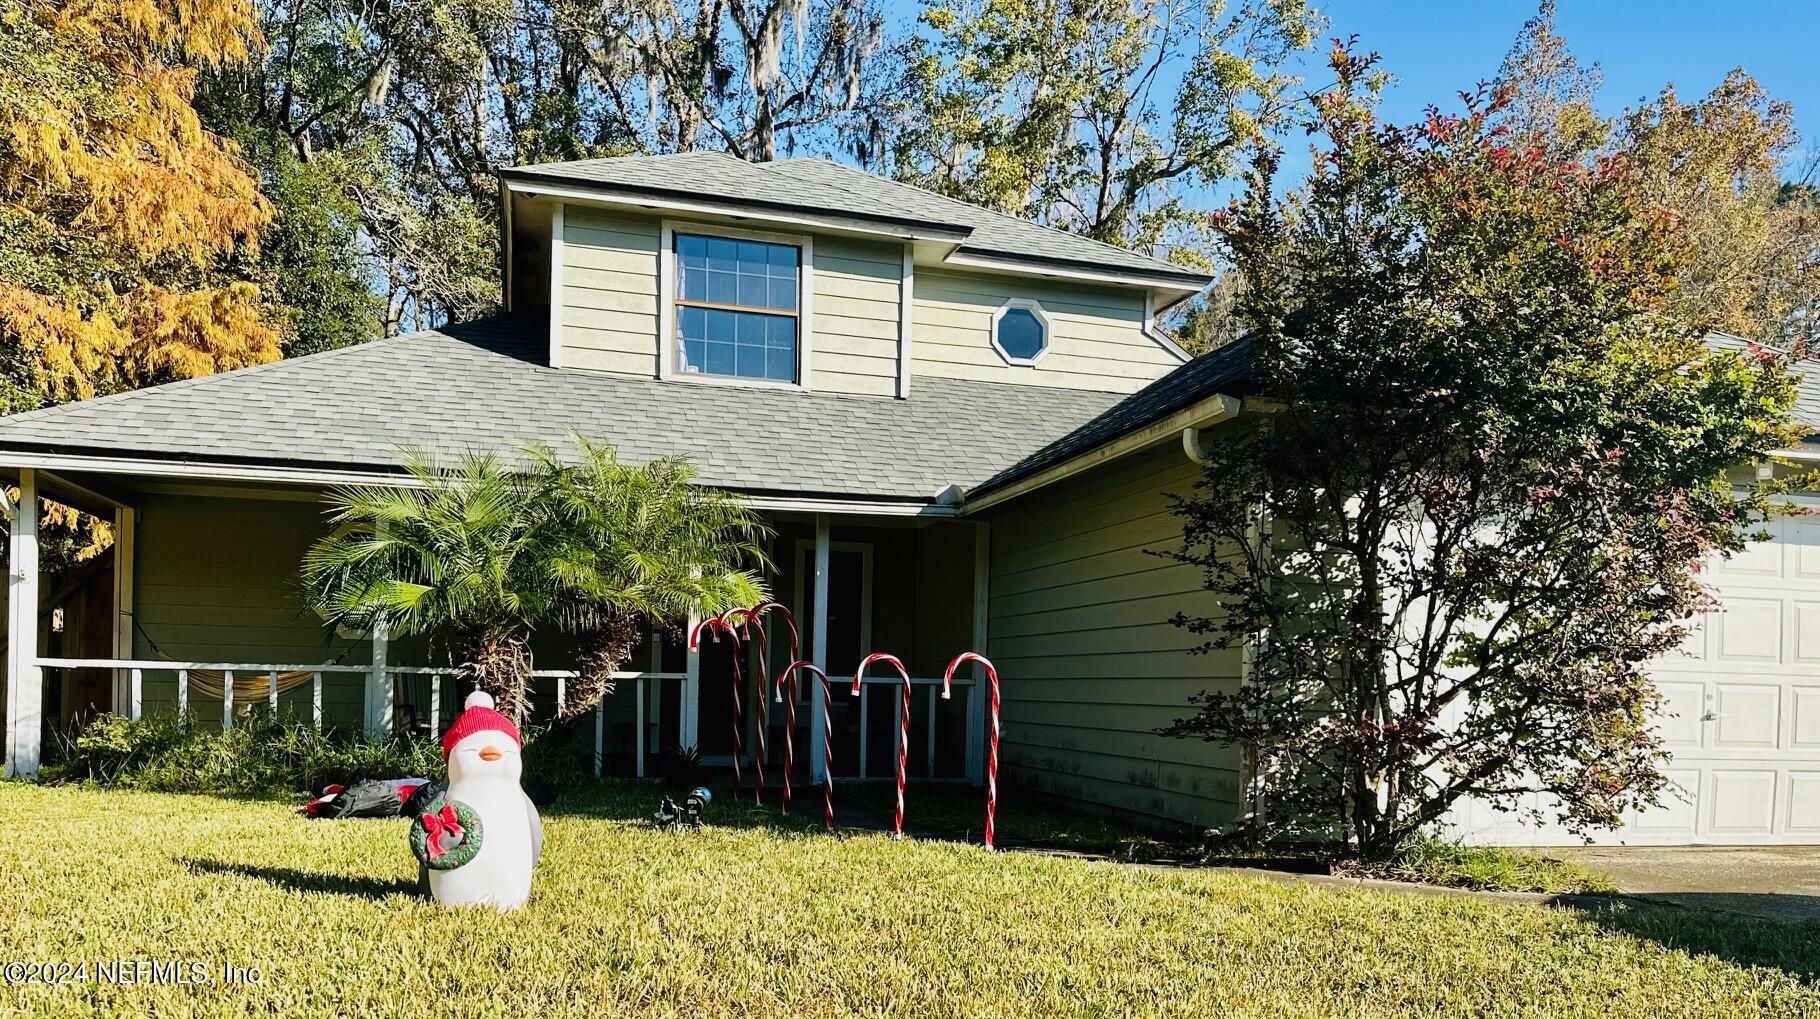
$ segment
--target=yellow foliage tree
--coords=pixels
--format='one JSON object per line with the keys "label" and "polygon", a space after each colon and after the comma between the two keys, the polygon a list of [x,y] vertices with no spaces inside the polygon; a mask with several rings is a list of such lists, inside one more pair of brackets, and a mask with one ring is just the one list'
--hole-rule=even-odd
{"label": "yellow foliage tree", "polygon": [[260,45],[253,6],[246,0],[16,0],[0,13],[0,279],[0,339],[5,345],[9,411],[270,361],[280,356],[278,333],[267,320],[256,285],[232,278],[231,259],[256,247],[258,232],[272,217],[256,177],[231,141],[205,131],[192,104],[199,69],[244,60]]}

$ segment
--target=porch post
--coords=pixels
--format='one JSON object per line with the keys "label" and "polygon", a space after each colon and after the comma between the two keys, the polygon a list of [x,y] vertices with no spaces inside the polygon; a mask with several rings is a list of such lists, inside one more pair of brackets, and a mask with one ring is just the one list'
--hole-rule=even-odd
{"label": "porch post", "polygon": [[[830,522],[827,515],[818,513],[815,517],[814,613],[812,627],[811,660],[820,668],[827,669],[829,602],[830,543]],[[810,686],[812,703],[810,748],[811,783],[822,783],[829,766],[825,756],[827,727],[830,723],[823,699],[814,695],[814,688]]]}
{"label": "porch post", "polygon": [[39,580],[38,519],[35,469],[19,469],[19,498],[15,505],[10,533],[9,618],[9,644],[6,663],[7,695],[5,776],[20,778],[35,778],[39,770],[43,713],[43,687],[41,671],[37,665]]}
{"label": "porch post", "polygon": [[387,658],[389,646],[389,627],[382,619],[373,626],[371,634],[371,646],[370,667],[365,677],[364,701],[365,713],[365,730],[370,735],[379,736],[390,732],[393,721],[393,688],[387,669]]}
{"label": "porch post", "polygon": [[[685,679],[682,692],[681,717],[679,724],[679,739],[682,747],[698,747],[698,719],[701,653],[686,653]],[[690,613],[687,619],[684,632],[686,641],[687,634],[693,633],[701,618],[699,609]]]}
{"label": "porch post", "polygon": [[369,735],[379,736],[390,732],[393,718],[393,692],[387,668],[387,660],[389,645],[389,629],[383,621],[375,624],[372,630],[370,667],[365,678],[366,730]]}
{"label": "porch post", "polygon": [[[114,628],[112,638],[112,656],[117,659],[134,658],[133,649],[134,576],[136,513],[131,507],[117,507],[114,514],[113,572]],[[134,696],[139,692],[132,687],[132,670],[116,669],[113,710],[123,713],[121,705],[127,705],[133,718],[137,718],[139,705]]]}
{"label": "porch post", "polygon": [[[972,621],[973,625],[971,650],[989,657],[989,626],[990,524],[982,520],[975,525]],[[974,786],[983,782],[985,707],[985,699],[988,695],[983,668],[973,663],[974,684],[969,693],[966,710],[966,726],[965,761],[967,778]]]}

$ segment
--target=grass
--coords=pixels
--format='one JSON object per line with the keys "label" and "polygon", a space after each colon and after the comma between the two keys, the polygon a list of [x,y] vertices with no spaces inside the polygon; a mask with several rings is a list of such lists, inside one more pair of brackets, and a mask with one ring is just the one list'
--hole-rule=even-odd
{"label": "grass", "polygon": [[1384,872],[1384,876],[1439,885],[1477,889],[1556,893],[1594,894],[1618,892],[1618,885],[1608,876],[1581,865],[1535,852],[1492,847],[1466,846],[1436,838],[1414,840]]}
{"label": "grass", "polygon": [[[1173,836],[1136,829],[1130,821],[1031,801],[1021,792],[998,804],[994,836],[1000,847],[1031,846],[1107,855],[1123,860],[1187,859],[1197,854],[1196,840],[1186,835]],[[959,785],[910,786],[906,794],[906,830],[911,833],[926,832],[978,842],[982,837],[986,803],[983,789]],[[896,792],[891,783],[852,783],[838,787],[836,805],[851,816],[855,807],[873,820],[889,825]],[[811,789],[808,794],[819,810],[820,789]]]}
{"label": "grass", "polygon": [[1472,900],[1284,886],[1213,872],[1083,861],[865,834],[831,836],[740,807],[716,805],[714,826],[696,833],[660,833],[645,822],[657,790],[628,786],[570,795],[546,813],[546,847],[531,905],[515,914],[444,910],[418,897],[402,821],[303,821],[289,803],[8,784],[0,787],[1,961],[172,960],[260,967],[259,986],[94,983],[59,986],[0,984],[0,1015],[370,1015],[877,1016],[1194,1015],[1304,1017],[1820,1015],[1820,925],[1781,925],[1700,912],[1658,911],[1596,915]]}

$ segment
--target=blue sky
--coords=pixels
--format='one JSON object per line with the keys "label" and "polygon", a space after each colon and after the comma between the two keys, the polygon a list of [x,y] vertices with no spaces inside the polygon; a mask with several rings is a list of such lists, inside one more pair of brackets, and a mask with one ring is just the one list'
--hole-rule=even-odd
{"label": "blue sky", "polygon": [[[1820,63],[1812,51],[1820,41],[1820,4],[1799,0],[1771,3],[1758,0],[1621,2],[1617,0],[1558,0],[1557,27],[1581,61],[1599,63],[1605,80],[1600,103],[1609,114],[1653,96],[1669,81],[1676,84],[1684,100],[1704,95],[1734,67],[1744,66],[1775,96],[1793,102],[1804,137],[1820,131]],[[1535,0],[1331,0],[1321,6],[1331,19],[1330,36],[1360,35],[1360,47],[1382,53],[1385,67],[1401,79],[1385,100],[1387,117],[1414,121],[1428,102],[1448,103],[1455,93],[1493,75],[1524,21],[1535,13]]]}
{"label": "blue sky", "polygon": [[[1675,82],[1684,100],[1705,95],[1732,67],[1745,66],[1773,95],[1793,102],[1806,149],[1820,147],[1820,62],[1812,51],[1820,42],[1820,4],[1812,0],[1558,0],[1557,25],[1580,60],[1599,63],[1605,82],[1600,105],[1609,114],[1657,94],[1666,83]],[[1414,122],[1429,103],[1457,106],[1457,93],[1493,76],[1523,23],[1536,12],[1535,0],[1315,0],[1331,20],[1327,36],[1358,35],[1361,48],[1379,52],[1399,81],[1385,97],[1384,116],[1398,122]],[[912,17],[921,7],[915,0],[886,0],[886,7],[899,17]],[[1316,55],[1309,78],[1323,70]]]}

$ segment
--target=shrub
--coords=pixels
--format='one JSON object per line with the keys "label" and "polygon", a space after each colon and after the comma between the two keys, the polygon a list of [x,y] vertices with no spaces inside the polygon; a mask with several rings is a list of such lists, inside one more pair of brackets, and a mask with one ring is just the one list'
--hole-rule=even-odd
{"label": "shrub", "polygon": [[169,716],[132,720],[116,714],[101,714],[66,743],[63,763],[46,775],[54,780],[92,782],[109,786],[157,791],[244,794],[292,793],[365,778],[442,777],[444,766],[439,742],[401,736],[379,739],[321,731],[307,720],[254,713],[225,732],[210,726],[197,726]]}

